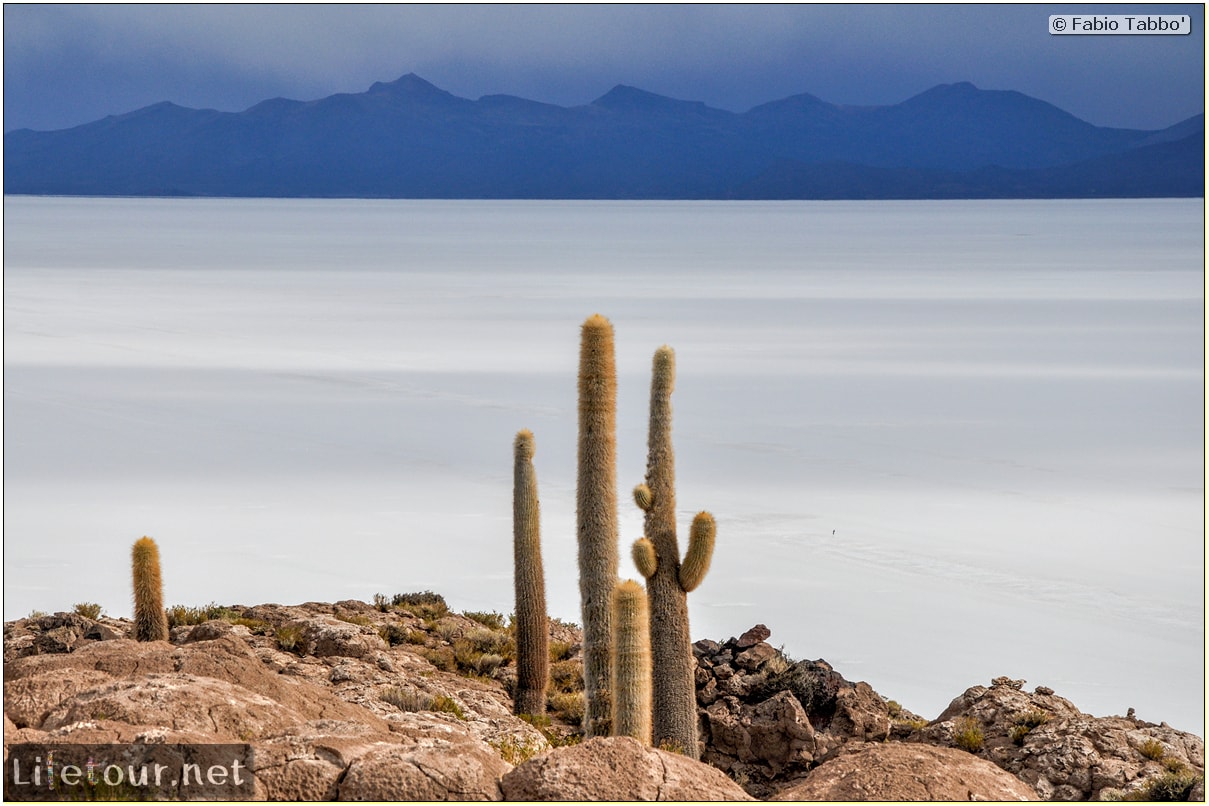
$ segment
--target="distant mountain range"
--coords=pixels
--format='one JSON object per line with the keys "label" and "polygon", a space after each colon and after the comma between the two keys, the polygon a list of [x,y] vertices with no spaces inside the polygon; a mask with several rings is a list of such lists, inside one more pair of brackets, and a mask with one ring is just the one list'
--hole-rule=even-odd
{"label": "distant mountain range", "polygon": [[1013,91],[985,91],[965,83],[938,86],[896,105],[869,107],[838,106],[803,93],[737,114],[620,85],[586,106],[562,107],[499,94],[471,100],[455,96],[412,74],[357,94],[337,94],[313,102],[270,99],[238,113],[190,109],[165,102],[69,129],[45,132],[23,129],[4,134],[4,192],[9,194],[163,196],[622,199],[816,199],[1124,197],[1204,197],[1204,114],[1158,131],[1096,127],[1044,102]]}

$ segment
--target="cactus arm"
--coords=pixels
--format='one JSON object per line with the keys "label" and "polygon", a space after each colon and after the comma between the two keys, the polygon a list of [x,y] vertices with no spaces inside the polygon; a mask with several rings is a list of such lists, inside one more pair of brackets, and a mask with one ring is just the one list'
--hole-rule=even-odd
{"label": "cactus arm", "polygon": [[634,542],[632,549],[633,560],[638,571],[646,579],[651,579],[657,571],[658,561],[654,547],[651,541],[644,537]]}
{"label": "cactus arm", "polygon": [[681,588],[687,593],[696,590],[708,572],[715,544],[716,526],[713,516],[706,511],[696,514],[691,526],[688,551],[680,567],[678,577]]}
{"label": "cactus arm", "polygon": [[636,505],[645,512],[650,510],[653,505],[653,495],[649,487],[646,483],[641,483],[633,489],[633,495]]}

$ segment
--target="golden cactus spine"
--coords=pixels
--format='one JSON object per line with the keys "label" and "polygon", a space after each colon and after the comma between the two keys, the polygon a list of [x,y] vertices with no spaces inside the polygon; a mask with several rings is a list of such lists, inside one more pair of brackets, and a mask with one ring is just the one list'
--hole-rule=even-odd
{"label": "golden cactus spine", "polygon": [[616,585],[613,596],[612,630],[613,636],[612,731],[614,736],[629,736],[649,746],[651,737],[651,661],[648,606],[646,594],[642,586],[634,580],[625,580]]}
{"label": "golden cactus spine", "polygon": [[577,486],[577,535],[583,633],[583,660],[586,706],[583,726],[585,738],[610,735],[611,710],[609,696],[610,676],[611,600],[618,573],[618,526],[616,480],[616,374],[612,324],[598,313],[588,318],[582,326],[578,387],[579,420]]}
{"label": "golden cactus spine", "polygon": [[540,540],[540,522],[537,480],[533,460],[535,446],[533,434],[528,430],[520,430],[516,436],[514,444],[514,495],[513,500],[514,530],[514,574],[517,660],[517,691],[514,703],[515,714],[544,714],[546,709],[546,694],[549,678],[549,635]]}
{"label": "golden cactus spine", "polygon": [[145,536],[135,542],[132,549],[132,570],[134,601],[134,621],[135,639],[139,641],[154,641],[167,640],[169,636],[167,617],[163,602],[162,581],[158,548],[154,540]]}
{"label": "golden cactus spine", "polygon": [[672,423],[671,397],[675,379],[675,351],[665,345],[656,350],[653,361],[646,480],[635,491],[635,501],[644,512],[644,535],[632,548],[636,565],[646,579],[650,611],[650,625],[653,679],[653,744],[674,749],[694,759],[699,757],[697,742],[697,709],[686,593],[701,583],[712,557],[715,528],[712,516],[703,511],[694,520],[688,553],[682,564],[676,535],[675,476],[671,429]]}

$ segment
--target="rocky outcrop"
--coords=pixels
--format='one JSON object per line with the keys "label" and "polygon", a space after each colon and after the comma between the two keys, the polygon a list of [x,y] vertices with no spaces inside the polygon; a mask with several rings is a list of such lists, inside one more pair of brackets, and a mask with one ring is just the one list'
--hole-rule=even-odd
{"label": "rocky outcrop", "polygon": [[739,637],[720,643],[704,639],[695,643],[697,697],[701,721],[702,759],[743,783],[747,793],[766,798],[790,781],[801,778],[825,756],[848,742],[884,741],[890,736],[892,723],[887,702],[865,683],[848,681],[823,660],[792,662],[767,642],[772,632],[760,623]]}
{"label": "rocky outcrop", "polygon": [[1131,716],[1095,717],[1085,714],[1050,688],[1041,685],[1030,692],[1024,691],[1024,681],[997,677],[989,687],[974,686],[955,699],[938,718],[911,739],[943,746],[970,745],[970,734],[980,737],[972,751],[1031,785],[1040,799],[1066,801],[1119,799],[1125,795],[1138,792],[1165,774],[1204,779],[1205,749],[1203,739],[1162,724],[1147,723]]}
{"label": "rocky outcrop", "polygon": [[735,801],[753,800],[738,785],[716,769],[681,755],[647,747],[628,737],[592,738],[580,745],[560,748],[522,764],[502,777],[502,790],[505,801]]}
{"label": "rocky outcrop", "polygon": [[[254,749],[256,798],[274,800],[723,799],[1019,799],[1012,781],[1028,787],[1025,796],[1056,801],[1168,796],[1204,800],[1204,744],[1202,738],[1128,716],[1092,717],[1043,685],[1025,692],[1024,681],[1003,678],[967,690],[930,724],[880,696],[865,683],[848,681],[823,660],[791,661],[767,642],[772,633],[763,624],[724,642],[702,640],[693,645],[703,764],[619,738],[554,749],[551,745],[575,740],[578,718],[537,728],[513,716],[509,686],[516,685],[501,619],[475,619],[438,609],[421,613],[352,601],[220,608],[223,617],[171,630],[171,641],[134,642],[129,621],[59,613],[5,624],[5,749],[19,743],[123,744],[248,744]],[[580,635],[573,626],[551,621],[551,640],[562,659],[551,668],[564,680],[579,676]],[[478,660],[465,654],[474,644],[485,652]]]}
{"label": "rocky outcrop", "polygon": [[[500,684],[441,671],[420,653],[420,644],[389,645],[378,628],[402,622],[422,629],[424,622],[407,614],[381,613],[366,604],[349,602],[336,605],[264,606],[236,610],[242,616],[173,629],[171,642],[137,642],[126,638],[128,623],[109,626],[68,613],[6,625],[5,748],[15,743],[223,743],[252,745],[257,798],[281,800],[499,800],[499,779],[513,767],[500,753],[503,746],[514,756],[543,752],[551,747],[542,732],[511,715],[511,700]],[[483,627],[463,617],[449,616],[450,622],[464,632]],[[420,638],[444,646],[449,642],[421,630]]]}
{"label": "rocky outcrop", "polygon": [[802,782],[780,791],[771,799],[779,801],[1023,801],[1036,799],[1036,793],[1028,785],[989,762],[958,750],[915,744],[889,743],[853,743],[840,750],[831,758],[810,772]]}

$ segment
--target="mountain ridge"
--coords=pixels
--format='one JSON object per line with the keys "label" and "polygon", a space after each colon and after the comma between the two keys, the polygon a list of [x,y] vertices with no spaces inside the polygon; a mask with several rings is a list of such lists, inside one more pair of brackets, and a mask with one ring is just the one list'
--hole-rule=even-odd
{"label": "mountain ridge", "polygon": [[[1073,196],[1098,196],[1106,185],[1125,195],[1203,195],[1203,183],[1189,183],[1188,170],[1169,159],[1149,159],[1162,173],[1144,177],[1129,169],[1132,151],[1155,146],[1185,155],[1187,137],[1204,136],[1203,114],[1158,131],[1098,127],[1046,102],[1012,90],[983,90],[968,82],[938,85],[894,105],[857,107],[836,105],[805,92],[735,113],[621,84],[585,105],[564,107],[507,95],[485,95],[476,100],[459,97],[410,72],[391,82],[375,82],[363,93],[337,93],[315,100],[267,99],[238,112],[186,108],[166,101],[71,128],[46,132],[23,129],[4,134],[5,192],[40,195],[363,196],[413,198],[750,198],[783,166],[806,166],[817,181],[794,186],[780,176],[778,192],[798,193],[793,198],[882,198],[890,191],[877,180],[879,174],[911,172],[910,198],[948,198],[957,186],[979,197],[1051,197],[1057,185],[1044,173],[1100,160],[1098,176],[1058,183]],[[828,165],[852,165],[861,180],[833,170],[822,188],[817,186]],[[1010,172],[1010,182],[995,184],[994,170]]]}

